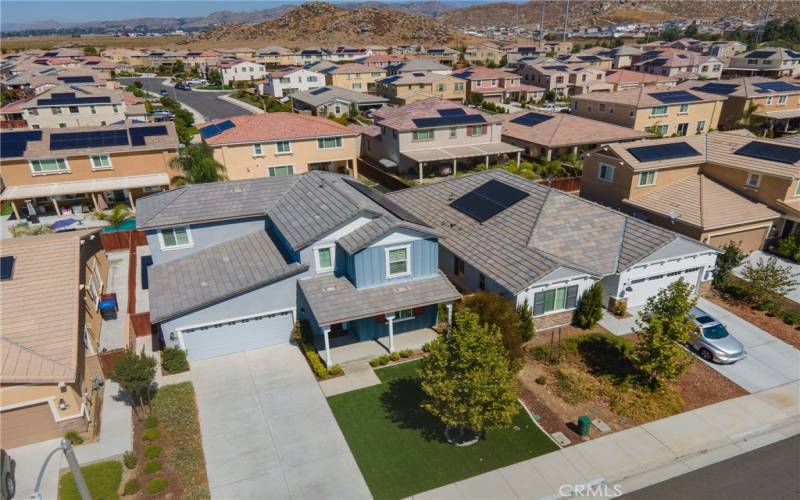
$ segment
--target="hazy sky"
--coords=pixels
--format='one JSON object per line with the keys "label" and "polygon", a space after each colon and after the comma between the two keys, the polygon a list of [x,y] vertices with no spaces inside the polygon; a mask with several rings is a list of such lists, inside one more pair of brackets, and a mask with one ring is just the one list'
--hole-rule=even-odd
{"label": "hazy sky", "polygon": [[[253,0],[249,1],[187,0],[141,0],[137,1],[123,0],[84,0],[80,1],[64,0],[0,0],[0,20],[4,25],[43,20],[54,20],[64,22],[77,22],[99,20],[113,20],[146,17],[183,17],[204,16],[219,10],[244,11],[261,9],[289,3],[303,3],[298,0],[272,1]],[[328,0],[334,3],[345,0]]]}

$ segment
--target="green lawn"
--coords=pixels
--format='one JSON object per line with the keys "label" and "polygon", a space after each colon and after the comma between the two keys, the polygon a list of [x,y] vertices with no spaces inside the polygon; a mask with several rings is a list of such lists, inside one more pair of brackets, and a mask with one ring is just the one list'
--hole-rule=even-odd
{"label": "green lawn", "polygon": [[330,397],[328,401],[374,498],[402,498],[556,450],[557,446],[533,422],[522,407],[514,419],[512,427],[487,432],[483,440],[471,446],[459,447],[446,443],[443,439],[443,428],[432,416],[419,407],[423,396],[416,376],[419,360],[376,370],[383,384]]}
{"label": "green lawn", "polygon": [[2,203],[2,208],[0,208],[0,215],[6,216],[7,215],[11,215],[13,212],[13,208],[11,204],[11,202],[7,202],[3,204]]}
{"label": "green lawn", "polygon": [[[100,500],[114,500],[118,498],[117,494],[122,477],[123,472],[121,463],[117,461],[107,461],[81,467],[81,469],[88,487],[93,498]],[[67,473],[60,479],[59,488],[59,500],[80,500],[80,495],[74,480],[72,473]]]}

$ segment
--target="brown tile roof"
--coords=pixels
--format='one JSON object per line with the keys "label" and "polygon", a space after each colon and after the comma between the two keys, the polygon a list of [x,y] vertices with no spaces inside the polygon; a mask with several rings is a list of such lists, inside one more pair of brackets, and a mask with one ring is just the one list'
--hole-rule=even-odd
{"label": "brown tile roof", "polygon": [[[630,105],[642,108],[665,105],[667,104],[650,95],[662,92],[674,92],[676,88],[668,86],[650,86],[605,93],[593,93],[585,96],[581,95],[572,97],[576,101],[584,101]],[[696,96],[702,101],[724,101],[728,97],[718,95],[710,94],[691,89],[683,89],[687,92]],[[678,104],[678,102],[673,102],[672,104]]]}
{"label": "brown tile roof", "polygon": [[702,89],[706,85],[712,84],[733,85],[737,85],[736,89],[727,95],[729,96],[750,98],[767,97],[774,95],[800,95],[800,80],[795,80],[796,89],[788,89],[774,90],[767,88],[758,87],[757,84],[770,83],[776,82],[776,80],[769,78],[756,76],[757,77],[746,77],[727,80],[695,81],[683,83],[676,88]]}
{"label": "brown tile roof", "polygon": [[[499,115],[505,120],[503,124],[503,135],[516,139],[539,145],[550,147],[557,147],[587,144],[598,144],[648,138],[652,138],[654,134],[564,113],[554,113],[539,111],[521,111],[510,115]],[[512,121],[530,113],[550,118],[531,126],[516,123]]]}
{"label": "brown tile roof", "polygon": [[679,81],[675,78],[650,74],[624,69],[616,69],[612,70],[608,70],[604,81],[617,84],[647,83],[658,82],[664,83],[675,82]]}
{"label": "brown tile roof", "polygon": [[350,136],[358,134],[347,127],[326,118],[285,112],[272,113],[237,116],[213,121],[199,129],[203,130],[207,126],[229,120],[234,123],[234,127],[204,140],[211,145],[216,145],[274,141],[279,140],[309,138],[331,136]]}
{"label": "brown tile roof", "polygon": [[437,110],[459,108],[469,115],[482,115],[487,123],[495,123],[500,122],[504,119],[499,115],[489,115],[474,108],[468,107],[456,102],[436,97],[432,97],[399,107],[383,107],[376,111],[373,116],[377,125],[385,126],[400,130],[412,130],[418,128],[412,120],[423,118],[437,118],[441,117]]}
{"label": "brown tile roof", "polygon": [[779,218],[780,214],[761,203],[750,199],[699,173],[669,184],[634,199],[623,199],[624,204],[667,217],[672,213],[677,214],[677,220],[704,230],[709,230]]}
{"label": "brown tile roof", "polygon": [[380,72],[384,72],[384,70],[363,64],[355,63],[347,63],[339,66],[328,72],[330,74],[346,74],[363,73]]}
{"label": "brown tile roof", "polygon": [[0,346],[0,382],[5,383],[73,382],[78,368],[79,331],[81,307],[81,262],[80,258],[81,240],[99,230],[86,230],[72,232],[4,240],[0,253],[4,256],[15,256],[12,279],[0,281]]}

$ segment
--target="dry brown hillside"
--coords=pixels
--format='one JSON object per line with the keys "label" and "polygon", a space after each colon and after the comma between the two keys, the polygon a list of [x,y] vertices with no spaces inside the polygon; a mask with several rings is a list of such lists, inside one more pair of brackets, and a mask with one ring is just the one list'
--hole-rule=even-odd
{"label": "dry brown hillside", "polygon": [[423,44],[432,46],[455,43],[464,39],[452,28],[428,16],[380,8],[366,7],[346,10],[327,3],[316,2],[304,4],[273,20],[256,24],[245,24],[221,26],[208,33],[201,35],[200,39],[217,41],[240,40],[252,45],[262,42],[281,43],[290,46],[304,46],[311,45],[334,46],[341,44],[363,45],[374,44],[388,45],[402,42]]}

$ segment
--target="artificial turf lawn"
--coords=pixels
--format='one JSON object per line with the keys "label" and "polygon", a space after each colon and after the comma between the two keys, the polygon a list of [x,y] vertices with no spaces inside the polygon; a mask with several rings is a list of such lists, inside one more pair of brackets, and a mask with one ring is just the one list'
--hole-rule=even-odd
{"label": "artificial turf lawn", "polygon": [[[93,498],[103,500],[113,500],[118,498],[117,492],[121,482],[123,470],[121,462],[115,461],[107,461],[81,467],[82,472],[88,488]],[[68,473],[61,477],[59,487],[59,498],[62,500],[80,500],[81,498],[74,480],[72,473]]]}
{"label": "artificial turf lawn", "polygon": [[328,402],[368,485],[373,496],[380,499],[402,498],[557,450],[557,446],[535,424],[522,407],[510,427],[488,431],[479,442],[471,446],[459,447],[446,443],[443,438],[443,427],[437,420],[419,406],[423,397],[416,374],[420,361],[415,361],[375,370],[383,384],[330,397]]}

